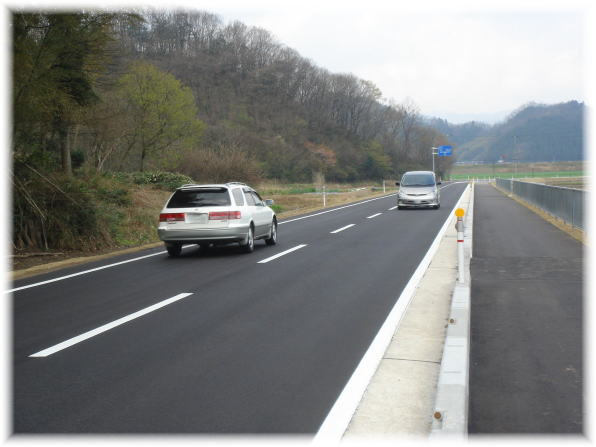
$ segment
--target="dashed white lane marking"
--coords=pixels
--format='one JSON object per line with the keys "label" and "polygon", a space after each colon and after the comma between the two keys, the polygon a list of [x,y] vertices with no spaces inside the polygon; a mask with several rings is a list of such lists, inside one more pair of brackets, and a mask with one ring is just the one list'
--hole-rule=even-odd
{"label": "dashed white lane marking", "polygon": [[348,225],[343,227],[336,230],[329,232],[332,234],[338,233],[347,229],[351,227],[355,226],[355,224],[350,224]]}
{"label": "dashed white lane marking", "polygon": [[60,351],[114,328],[132,320],[137,318],[187,297],[193,294],[191,293],[182,293],[175,296],[148,307],[124,317],[69,339],[31,355],[28,357],[46,357]]}
{"label": "dashed white lane marking", "polygon": [[396,206],[394,206],[390,208],[389,207],[388,211],[394,210],[398,207]]}
{"label": "dashed white lane marking", "polygon": [[285,255],[292,252],[307,246],[307,244],[302,244],[292,248],[265,259],[257,262],[260,263],[266,263]]}
{"label": "dashed white lane marking", "polygon": [[394,193],[379,197],[366,200],[353,204],[343,206],[328,210],[300,217],[279,222],[279,225],[296,221],[328,213],[337,211],[343,209],[360,205],[373,201],[390,197],[397,195]]}
{"label": "dashed white lane marking", "polygon": [[383,213],[377,213],[375,214],[374,214],[370,216],[367,217],[367,219],[371,219],[376,217],[382,214]]}

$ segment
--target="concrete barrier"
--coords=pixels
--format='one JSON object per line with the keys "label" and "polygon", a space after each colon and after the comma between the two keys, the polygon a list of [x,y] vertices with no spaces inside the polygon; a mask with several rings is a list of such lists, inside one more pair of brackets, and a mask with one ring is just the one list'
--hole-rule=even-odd
{"label": "concrete barrier", "polygon": [[434,438],[448,436],[462,439],[467,437],[469,382],[470,321],[470,261],[472,254],[473,217],[474,189],[473,184],[465,218],[464,245],[465,279],[463,283],[457,282],[454,288],[449,318],[437,388],[431,433],[430,437]]}

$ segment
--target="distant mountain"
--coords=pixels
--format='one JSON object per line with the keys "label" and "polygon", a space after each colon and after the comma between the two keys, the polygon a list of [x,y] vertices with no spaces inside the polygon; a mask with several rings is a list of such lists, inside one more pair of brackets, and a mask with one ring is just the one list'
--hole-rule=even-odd
{"label": "distant mountain", "polygon": [[490,124],[492,125],[503,121],[511,114],[511,110],[502,111],[487,113],[457,113],[449,111],[431,113],[431,116],[440,117],[447,120],[452,124],[462,124],[472,122],[480,122]]}
{"label": "distant mountain", "polygon": [[485,123],[473,122],[462,124],[453,124],[438,118],[428,119],[428,124],[447,136],[456,147],[454,151],[457,161],[481,161],[492,162],[502,159],[508,161],[512,160],[527,161],[570,161],[583,160],[583,134],[584,104],[576,101],[550,105],[532,103],[524,105],[512,113],[504,122],[491,126]]}
{"label": "distant mountain", "polygon": [[462,124],[453,124],[442,118],[426,118],[426,124],[445,135],[450,142],[459,147],[479,137],[483,137],[485,135],[491,130],[492,126],[483,122],[472,121]]}

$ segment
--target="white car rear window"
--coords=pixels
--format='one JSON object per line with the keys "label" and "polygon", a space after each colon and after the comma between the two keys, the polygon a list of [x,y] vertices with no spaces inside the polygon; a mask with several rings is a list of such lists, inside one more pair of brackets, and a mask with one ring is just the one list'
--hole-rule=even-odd
{"label": "white car rear window", "polygon": [[192,207],[215,206],[230,206],[231,202],[228,190],[225,188],[206,188],[204,189],[177,190],[168,203],[167,208],[185,208]]}

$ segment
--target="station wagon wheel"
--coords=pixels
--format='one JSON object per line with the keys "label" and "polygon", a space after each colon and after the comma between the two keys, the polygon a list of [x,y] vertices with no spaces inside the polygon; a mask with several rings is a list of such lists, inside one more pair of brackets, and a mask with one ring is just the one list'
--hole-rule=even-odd
{"label": "station wagon wheel", "polygon": [[246,241],[240,245],[243,252],[248,253],[249,253],[253,252],[254,248],[254,233],[252,223],[249,229],[249,230]]}
{"label": "station wagon wheel", "polygon": [[278,240],[277,229],[277,220],[273,219],[271,224],[270,237],[266,239],[265,240],[266,244],[269,245],[274,245],[276,244]]}
{"label": "station wagon wheel", "polygon": [[180,256],[182,247],[182,244],[176,243],[167,243],[166,246],[167,251],[170,257],[176,257]]}

